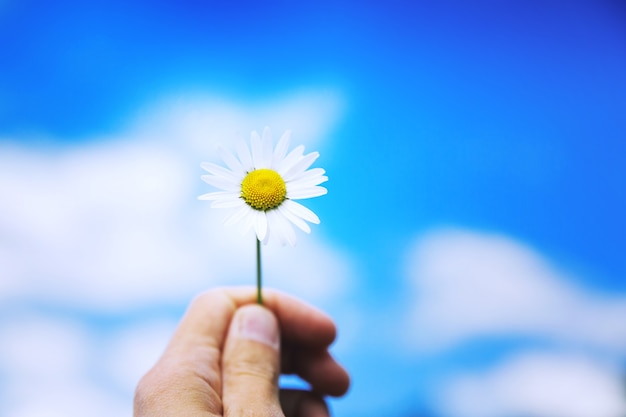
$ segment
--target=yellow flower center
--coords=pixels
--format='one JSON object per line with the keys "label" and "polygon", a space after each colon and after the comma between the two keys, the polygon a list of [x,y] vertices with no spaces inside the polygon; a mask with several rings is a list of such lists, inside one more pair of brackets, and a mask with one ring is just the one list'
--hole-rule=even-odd
{"label": "yellow flower center", "polygon": [[248,205],[257,210],[265,211],[274,209],[280,205],[286,198],[287,191],[285,182],[282,178],[276,171],[269,169],[258,169],[248,173],[241,183],[241,196]]}

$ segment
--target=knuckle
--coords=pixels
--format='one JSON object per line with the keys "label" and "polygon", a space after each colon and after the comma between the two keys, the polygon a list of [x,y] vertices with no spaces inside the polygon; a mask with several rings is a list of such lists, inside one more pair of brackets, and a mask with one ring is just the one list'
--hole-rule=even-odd
{"label": "knuckle", "polygon": [[136,413],[142,413],[152,408],[156,404],[158,399],[163,397],[166,390],[166,386],[160,377],[158,372],[152,369],[141,378],[138,383],[135,390],[133,402]]}
{"label": "knuckle", "polygon": [[265,362],[258,362],[243,360],[228,364],[228,372],[233,379],[248,379],[268,381],[273,382],[278,380],[279,372],[275,367]]}
{"label": "knuckle", "polygon": [[244,404],[239,403],[232,406],[225,405],[224,410],[224,417],[285,417],[285,415],[277,404],[262,404],[250,402],[244,405]]}

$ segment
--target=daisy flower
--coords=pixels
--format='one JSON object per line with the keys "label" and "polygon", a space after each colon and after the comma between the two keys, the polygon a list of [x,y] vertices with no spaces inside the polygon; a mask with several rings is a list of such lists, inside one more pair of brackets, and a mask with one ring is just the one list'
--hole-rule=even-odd
{"label": "daisy flower", "polygon": [[320,196],[326,194],[327,189],[318,185],[328,180],[322,168],[308,169],[319,156],[318,152],[304,154],[304,146],[299,146],[288,153],[291,131],[285,131],[274,149],[270,129],[265,128],[261,137],[256,131],[251,132],[250,149],[243,141],[237,145],[237,157],[221,146],[218,147],[218,153],[228,168],[207,162],[202,163],[201,167],[210,174],[200,177],[207,183],[220,190],[202,195],[198,199],[212,201],[211,207],[234,209],[224,221],[226,225],[242,223],[244,233],[253,227],[258,240],[266,244],[271,236],[283,245],[287,243],[293,247],[296,242],[296,236],[292,224],[309,234],[310,228],[307,222],[319,224],[319,218],[315,213],[295,201]]}

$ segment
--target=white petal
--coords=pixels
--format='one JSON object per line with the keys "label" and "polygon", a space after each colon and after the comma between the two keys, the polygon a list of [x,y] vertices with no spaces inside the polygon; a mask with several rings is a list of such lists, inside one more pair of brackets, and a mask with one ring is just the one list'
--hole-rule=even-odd
{"label": "white petal", "polygon": [[261,163],[260,168],[270,168],[272,163],[273,145],[271,131],[269,127],[265,127],[262,136],[262,152]]}
{"label": "white petal", "polygon": [[277,236],[280,242],[283,247],[287,242],[290,246],[294,246],[296,242],[296,236],[292,226],[284,217],[281,213],[276,210],[272,210],[267,212],[268,221],[270,224],[270,229],[274,236]]}
{"label": "white petal", "polygon": [[299,217],[293,214],[288,210],[281,205],[277,209],[286,219],[290,221],[294,224],[300,229],[306,233],[310,233],[311,229],[307,223]]}
{"label": "white petal", "polygon": [[262,134],[262,139],[263,141],[270,140],[270,142],[272,138],[271,133],[271,129],[267,126],[265,126],[263,131]]}
{"label": "white petal", "polygon": [[248,206],[247,205],[248,210],[245,211],[242,220],[242,225],[240,229],[240,231],[242,235],[248,232],[253,226],[255,222],[256,216],[256,210],[253,209]]}
{"label": "white petal", "polygon": [[286,219],[281,218],[282,226],[283,231],[284,231],[287,242],[292,247],[296,245],[296,235],[294,230],[290,223],[285,220]]}
{"label": "white petal", "polygon": [[241,181],[241,179],[231,171],[223,167],[213,163],[207,162],[203,162],[200,166],[212,175],[216,176],[223,177],[236,183],[237,182]]}
{"label": "white petal", "polygon": [[278,162],[275,168],[278,173],[284,178],[284,173],[288,171],[293,165],[298,163],[301,158],[305,148],[302,144],[292,150],[282,161]]}
{"label": "white petal", "polygon": [[285,200],[281,206],[288,210],[293,214],[311,223],[318,224],[320,223],[319,217],[313,212],[307,208],[300,204],[291,200]]}
{"label": "white petal", "polygon": [[213,200],[230,199],[231,197],[235,197],[239,196],[239,193],[235,193],[230,191],[216,191],[218,192],[213,192],[205,194],[202,195],[197,198],[200,200]]}
{"label": "white petal", "polygon": [[237,223],[242,219],[249,213],[251,209],[248,205],[245,204],[224,219],[224,224],[225,226],[229,226]]}
{"label": "white petal", "polygon": [[296,234],[290,222],[283,216],[279,214],[277,217],[279,219],[278,223],[281,230],[287,243],[291,246],[295,246],[296,242]]}
{"label": "white petal", "polygon": [[287,198],[292,199],[304,199],[316,197],[321,196],[327,194],[327,189],[323,187],[317,186],[310,187],[303,188],[293,191],[289,190]]}
{"label": "white petal", "polygon": [[280,227],[279,218],[276,217],[280,215],[274,210],[271,210],[266,212],[268,223],[268,234],[265,236],[267,241],[271,233],[272,239],[277,239],[281,246],[284,246],[286,241],[283,233]]}
{"label": "white petal", "polygon": [[270,231],[268,228],[268,230],[265,237],[261,242],[263,245],[267,245],[269,241],[270,237]]}
{"label": "white petal", "polygon": [[288,130],[284,132],[275,148],[271,168],[276,169],[277,165],[284,159],[288,149],[291,135],[291,131]]}
{"label": "white petal", "polygon": [[283,178],[287,181],[303,173],[306,169],[310,167],[315,160],[319,157],[319,152],[313,152],[306,155],[300,160],[296,163],[291,166],[288,170],[284,171]]}
{"label": "white petal", "polygon": [[228,150],[221,145],[218,145],[217,150],[218,154],[221,158],[232,171],[236,174],[241,174],[245,173],[245,171],[239,160]]}
{"label": "white petal", "polygon": [[252,160],[254,169],[258,169],[262,167],[263,157],[263,149],[261,139],[259,135],[256,131],[251,131],[251,146]]}
{"label": "white petal", "polygon": [[[326,171],[322,168],[314,168],[305,171],[292,177],[291,181],[295,181],[306,180],[316,177],[323,177]],[[327,181],[327,177],[325,177]]]}
{"label": "white petal", "polygon": [[255,212],[254,226],[257,237],[260,241],[263,241],[267,233],[267,218],[265,212],[258,210],[254,210]]}
{"label": "white petal", "polygon": [[328,181],[328,177],[324,176],[318,176],[307,179],[292,180],[287,182],[287,186],[288,190],[290,189],[294,190],[318,185],[327,181]]}
{"label": "white petal", "polygon": [[242,166],[245,172],[251,172],[254,168],[252,159],[249,148],[242,140],[237,143],[237,153]]}
{"label": "white petal", "polygon": [[235,191],[240,190],[240,184],[224,177],[213,176],[209,175],[204,175],[200,177],[202,180],[211,185],[222,190],[234,192]]}
{"label": "white petal", "polygon": [[211,208],[229,208],[240,207],[243,203],[244,205],[246,204],[241,198],[237,197],[229,199],[222,199],[214,201],[211,205]]}

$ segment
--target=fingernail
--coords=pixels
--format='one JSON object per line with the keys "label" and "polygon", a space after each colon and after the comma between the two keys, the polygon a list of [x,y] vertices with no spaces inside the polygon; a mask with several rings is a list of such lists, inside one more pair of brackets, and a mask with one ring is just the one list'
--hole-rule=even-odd
{"label": "fingernail", "polygon": [[249,305],[240,308],[236,313],[236,320],[238,321],[236,336],[242,339],[254,340],[269,346],[276,350],[279,350],[280,338],[277,320],[273,314],[268,310],[260,306],[254,305]]}

